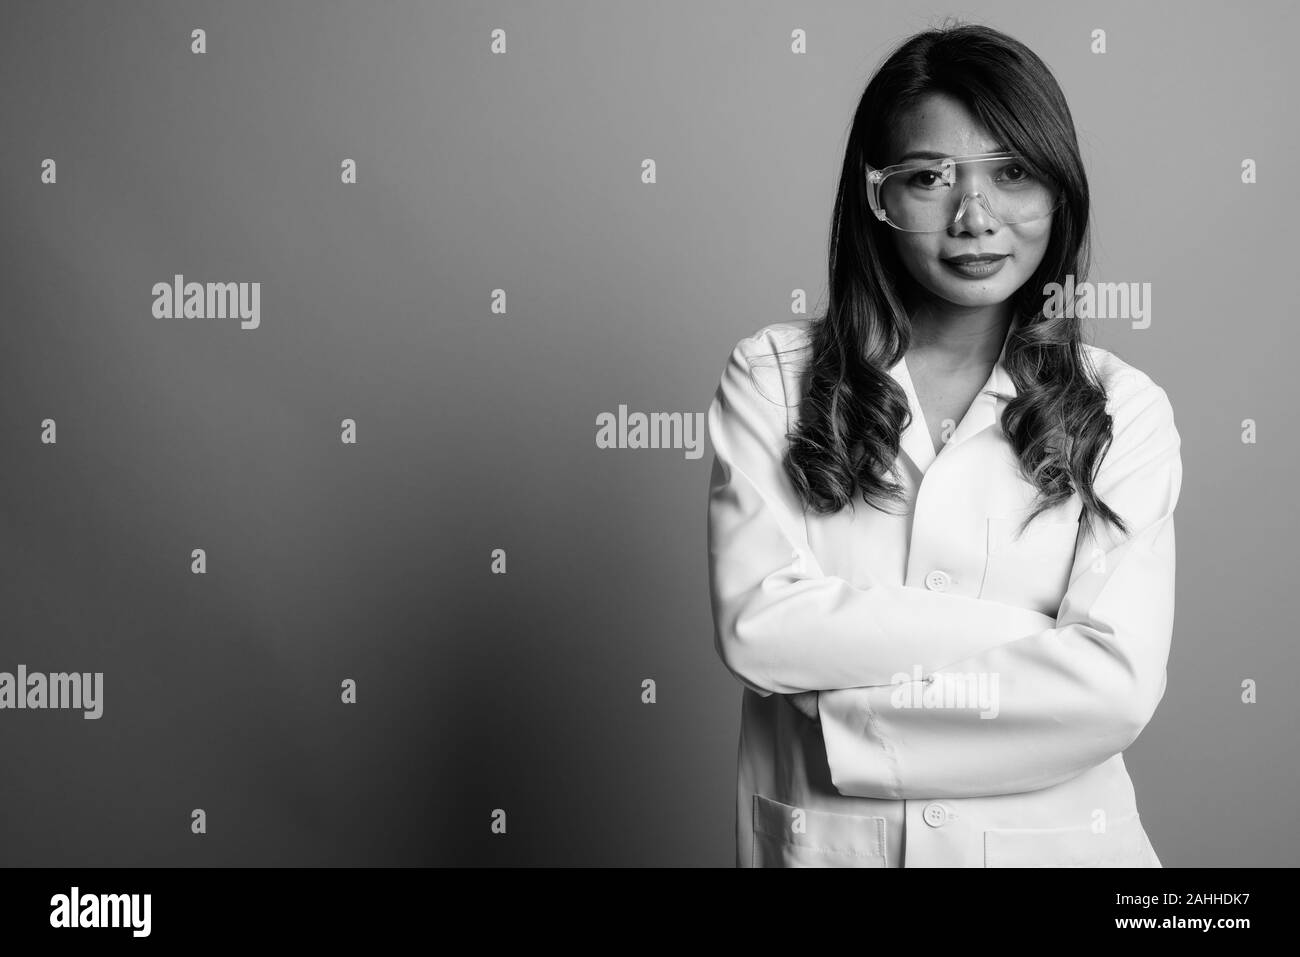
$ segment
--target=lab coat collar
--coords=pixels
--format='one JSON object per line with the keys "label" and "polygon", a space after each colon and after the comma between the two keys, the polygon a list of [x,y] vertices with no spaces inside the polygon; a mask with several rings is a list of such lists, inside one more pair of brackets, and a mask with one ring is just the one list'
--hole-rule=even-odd
{"label": "lab coat collar", "polygon": [[[1001,428],[1001,416],[1007,402],[1018,393],[1005,365],[1008,344],[1013,326],[1009,326],[999,355],[985,383],[944,447],[959,445],[991,427]],[[912,412],[911,422],[900,438],[900,447],[923,475],[937,456],[905,358],[901,357],[888,371],[903,388]]]}

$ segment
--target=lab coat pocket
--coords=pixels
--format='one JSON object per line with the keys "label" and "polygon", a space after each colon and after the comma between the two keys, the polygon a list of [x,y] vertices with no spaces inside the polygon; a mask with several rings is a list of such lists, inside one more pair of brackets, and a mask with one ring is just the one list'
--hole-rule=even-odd
{"label": "lab coat pocket", "polygon": [[978,597],[1024,608],[1055,618],[1067,590],[1080,528],[1079,521],[1054,520],[1045,514],[1034,519],[1023,533],[1018,532],[1023,515],[988,516],[985,570]]}
{"label": "lab coat pocket", "polygon": [[792,806],[755,793],[753,797],[753,867],[886,867],[884,817],[836,813]]}
{"label": "lab coat pocket", "polygon": [[1162,867],[1141,825],[1139,815],[1135,814],[1111,821],[1105,830],[1097,831],[1090,826],[1082,826],[1044,829],[1024,828],[991,829],[984,831],[984,847],[985,867]]}

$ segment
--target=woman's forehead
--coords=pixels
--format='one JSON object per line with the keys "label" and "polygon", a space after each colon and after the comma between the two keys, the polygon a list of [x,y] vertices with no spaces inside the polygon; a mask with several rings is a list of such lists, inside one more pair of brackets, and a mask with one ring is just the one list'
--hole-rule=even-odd
{"label": "woman's forehead", "polygon": [[941,156],[959,156],[1003,151],[1007,148],[975,116],[962,102],[947,94],[936,93],[928,95],[901,111],[889,133],[890,163],[901,162],[911,154],[931,153]]}

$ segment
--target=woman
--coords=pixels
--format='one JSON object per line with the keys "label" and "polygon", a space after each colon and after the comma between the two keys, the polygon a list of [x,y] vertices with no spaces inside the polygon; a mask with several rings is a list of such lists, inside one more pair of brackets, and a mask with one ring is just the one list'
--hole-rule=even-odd
{"label": "woman", "polygon": [[1181,484],[1180,442],[1167,394],[1150,377],[1106,351],[1084,343],[1073,310],[1044,309],[1046,286],[1086,275],[1089,193],[1069,109],[1050,71],[1025,45],[990,28],[966,25],[919,33],[890,56],[863,92],[847,147],[832,226],[828,310],[821,318],[771,324],[735,346],[707,417],[715,454],[709,501],[710,588],[719,654],[744,687],[738,773],[737,862],[738,866],[1161,866],[1141,823],[1122,753],[1146,725],[1163,694],[1173,621],[1175,508]]}

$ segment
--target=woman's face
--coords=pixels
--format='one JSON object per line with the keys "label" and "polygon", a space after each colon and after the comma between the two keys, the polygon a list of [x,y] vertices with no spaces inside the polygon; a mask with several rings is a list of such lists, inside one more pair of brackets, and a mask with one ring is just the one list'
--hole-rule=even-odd
{"label": "woman's face", "polygon": [[[1044,257],[1049,241],[1053,215],[1029,223],[1006,225],[991,217],[982,204],[972,197],[961,218],[944,230],[931,233],[910,233],[890,228],[902,263],[924,293],[957,306],[976,307],[1004,303],[1029,279]],[[947,94],[933,93],[920,100],[914,108],[904,113],[891,136],[890,164],[916,150],[949,156],[960,156],[998,151],[999,145],[960,101]],[[947,261],[950,257],[984,253],[1005,254],[999,269],[988,276],[967,275]]]}

